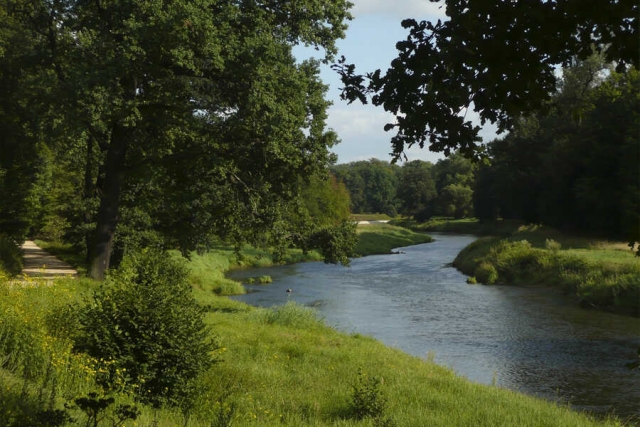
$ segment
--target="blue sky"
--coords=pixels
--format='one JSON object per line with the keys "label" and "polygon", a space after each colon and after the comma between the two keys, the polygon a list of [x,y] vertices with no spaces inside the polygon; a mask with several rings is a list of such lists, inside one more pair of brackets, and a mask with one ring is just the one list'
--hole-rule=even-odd
{"label": "blue sky", "polygon": [[[445,19],[444,7],[440,9],[441,3],[433,3],[428,0],[351,0],[354,5],[351,11],[355,19],[349,23],[345,39],[338,41],[339,55],[343,55],[362,73],[380,68],[385,72],[391,60],[396,57],[395,43],[406,38],[408,31],[402,28],[400,24],[403,19],[407,18],[432,20]],[[331,70],[329,65],[322,65],[321,76],[324,82],[329,85],[328,98],[334,103],[329,110],[328,126],[337,132],[342,142],[333,148],[339,159],[339,163],[343,163],[374,158],[390,160],[390,139],[393,135],[393,131],[387,132],[383,130],[384,124],[393,121],[393,116],[381,109],[355,102],[350,105],[339,99],[339,89],[341,85],[337,73]],[[407,154],[409,160],[421,159],[434,162],[444,157],[440,154],[417,148],[408,149]],[[296,56],[300,59],[313,54],[313,50],[300,48],[295,50]],[[493,129],[483,129],[481,136],[487,141],[495,136]],[[473,118],[471,110],[466,117]]]}

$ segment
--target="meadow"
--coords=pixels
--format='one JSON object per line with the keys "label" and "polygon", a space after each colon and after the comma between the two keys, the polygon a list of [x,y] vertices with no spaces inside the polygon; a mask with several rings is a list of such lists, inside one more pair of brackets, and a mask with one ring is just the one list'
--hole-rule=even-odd
{"label": "meadow", "polygon": [[[219,248],[204,255],[193,254],[187,263],[193,298],[202,309],[209,337],[216,345],[211,354],[216,363],[192,383],[190,397],[180,404],[153,406],[144,403],[126,387],[127,373],[117,369],[112,388],[104,389],[103,380],[113,362],[92,357],[81,350],[78,313],[93,302],[92,297],[101,287],[100,283],[87,279],[57,279],[51,284],[35,279],[13,282],[0,277],[0,418],[2,427],[82,427],[150,427],[339,426],[349,427],[478,426],[621,426],[625,424],[614,418],[600,419],[570,410],[570,402],[553,403],[497,387],[476,384],[458,376],[451,370],[433,363],[433,354],[418,359],[363,335],[339,332],[325,325],[312,309],[291,303],[271,309],[254,308],[221,295],[230,280],[224,278],[224,270],[246,266],[266,266],[273,262],[263,251],[247,248],[239,254],[229,248]],[[376,225],[363,233],[382,228],[386,235],[408,237],[396,227]],[[291,252],[289,261],[316,255]],[[172,253],[172,259],[180,259],[177,253]]]}
{"label": "meadow", "polygon": [[[98,426],[208,426],[429,426],[583,426],[622,425],[616,420],[598,420],[570,410],[568,405],[552,403],[499,388],[471,383],[429,360],[413,357],[365,336],[341,333],[326,326],[311,309],[291,304],[269,310],[254,308],[211,293],[196,293],[199,304],[206,307],[205,320],[218,344],[214,366],[198,379],[196,397],[187,408],[154,408],[140,404],[131,394],[114,392],[105,395],[97,384],[101,363],[74,349],[74,313],[97,285],[86,279],[58,279],[52,287],[33,281],[23,286],[13,286],[3,283],[0,289],[1,320],[0,325],[0,352],[2,359],[0,374],[0,417],[7,426],[83,426],[92,425],[92,413],[81,405],[85,401],[104,402]],[[119,421],[125,408],[136,407],[136,419]],[[64,414],[75,420],[56,424],[54,414]]]}

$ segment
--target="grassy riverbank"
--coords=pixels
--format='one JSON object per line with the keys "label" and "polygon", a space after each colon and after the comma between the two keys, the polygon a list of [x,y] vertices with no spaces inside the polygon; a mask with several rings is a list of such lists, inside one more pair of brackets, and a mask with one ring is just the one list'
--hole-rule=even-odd
{"label": "grassy riverbank", "polygon": [[[457,376],[450,370],[385,346],[370,338],[338,332],[324,325],[311,310],[291,304],[272,310],[258,309],[206,292],[199,292],[198,301],[207,308],[206,320],[220,345],[217,351],[219,361],[197,384],[197,399],[187,412],[168,408],[155,409],[138,405],[142,411],[135,424],[128,422],[127,426],[151,427],[186,426],[195,427],[228,426],[335,426],[352,427],[381,425],[407,427],[427,425],[448,426],[582,426],[621,425],[615,421],[601,422],[557,405],[499,388],[475,384]],[[0,371],[0,419],[10,420],[23,412],[33,415],[44,409],[61,411],[65,403],[98,390],[93,360],[73,351],[74,311],[97,284],[86,279],[72,280],[62,279],[47,287],[36,281],[25,287],[11,287],[4,282],[0,287],[0,349],[4,362]],[[76,421],[63,425],[86,426],[87,416],[73,403],[68,411]],[[111,417],[116,404],[135,404],[130,396],[117,393],[111,395],[115,402],[105,413]],[[380,407],[377,424],[373,418],[357,419],[363,408]],[[112,426],[107,416],[99,426]]]}
{"label": "grassy riverbank", "polygon": [[438,232],[462,234],[486,235],[501,236],[508,236],[518,229],[522,222],[509,220],[501,220],[486,222],[481,222],[474,218],[455,219],[438,217],[435,217],[425,222],[419,222],[409,219],[392,220],[390,224],[401,226],[417,232]]}
{"label": "grassy riverbank", "polygon": [[[633,316],[640,316],[640,261],[624,242],[615,242],[588,236],[572,235],[542,226],[519,226],[505,237],[506,226],[501,224],[497,231],[504,234],[500,237],[483,237],[463,250],[454,261],[454,266],[464,273],[474,277],[479,282],[488,284],[541,285],[558,288],[564,293],[574,296],[581,305]],[[487,231],[491,228],[485,225]]]}
{"label": "grassy riverbank", "polygon": [[421,232],[415,232],[406,228],[398,226],[382,223],[384,224],[363,224],[358,226],[357,231],[359,239],[355,249],[357,254],[361,255],[386,254],[391,253],[391,250],[395,248],[431,242],[434,240],[428,235]]}

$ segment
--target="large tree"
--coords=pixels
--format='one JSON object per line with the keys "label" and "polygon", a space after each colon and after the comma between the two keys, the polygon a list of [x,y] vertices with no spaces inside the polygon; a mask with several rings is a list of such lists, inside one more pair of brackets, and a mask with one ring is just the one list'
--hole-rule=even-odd
{"label": "large tree", "polygon": [[297,63],[291,53],[292,46],[301,42],[325,49],[327,60],[335,53],[335,40],[344,36],[345,20],[349,19],[347,0],[262,1],[186,0],[104,1],[37,1],[19,8],[20,1],[3,1],[4,12],[22,22],[23,29],[38,39],[47,59],[38,65],[51,71],[56,80],[51,85],[59,94],[54,108],[63,111],[64,125],[75,130],[85,144],[86,160],[79,162],[87,177],[80,192],[99,198],[94,230],[88,244],[91,276],[101,278],[109,265],[119,226],[126,217],[131,228],[151,228],[186,250],[194,248],[214,234],[240,242],[287,238],[287,230],[273,231],[289,204],[299,195],[301,186],[297,177],[322,173],[331,160],[328,148],[337,141],[335,133],[324,131],[327,103],[323,98],[326,87],[319,81],[317,62]]}
{"label": "large tree", "polygon": [[342,96],[350,101],[359,100],[366,103],[369,97],[372,103],[395,115],[395,122],[385,125],[386,130],[396,129],[396,135],[391,139],[395,158],[401,157],[406,149],[414,144],[447,154],[458,148],[465,154],[472,155],[481,149],[478,126],[472,123],[465,113],[471,108],[479,115],[482,125],[487,122],[496,123],[499,131],[509,130],[521,114],[546,108],[557,83],[556,66],[570,64],[575,58],[586,59],[594,49],[604,51],[607,61],[616,63],[618,71],[624,71],[631,65],[640,65],[638,28],[639,6],[637,0],[607,0],[588,2],[581,0],[543,0],[523,1],[501,0],[447,0],[442,3],[446,10],[447,20],[434,22],[406,19],[401,24],[410,31],[407,39],[397,42],[398,55],[385,73],[379,70],[360,75],[344,58],[334,67],[341,75],[344,86]]}

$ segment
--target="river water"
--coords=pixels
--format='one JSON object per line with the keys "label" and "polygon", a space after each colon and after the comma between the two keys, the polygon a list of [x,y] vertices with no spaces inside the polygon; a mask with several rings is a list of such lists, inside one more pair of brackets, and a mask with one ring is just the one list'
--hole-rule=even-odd
{"label": "river water", "polygon": [[470,285],[465,283],[466,277],[449,265],[461,249],[473,241],[475,236],[433,234],[436,242],[402,248],[403,254],[374,256],[354,259],[349,267],[312,263],[234,271],[228,276],[237,280],[270,274],[274,282],[267,286],[249,286],[250,293],[233,298],[255,305],[267,307],[293,301],[315,308],[328,324],[342,331],[370,335],[389,345],[419,357],[434,357],[435,361],[476,382],[492,384],[557,401],[568,402],[577,409],[601,414],[614,413],[623,418],[640,417],[640,371],[627,369],[624,365],[637,359],[640,342],[640,319],[581,309],[548,288]]}

